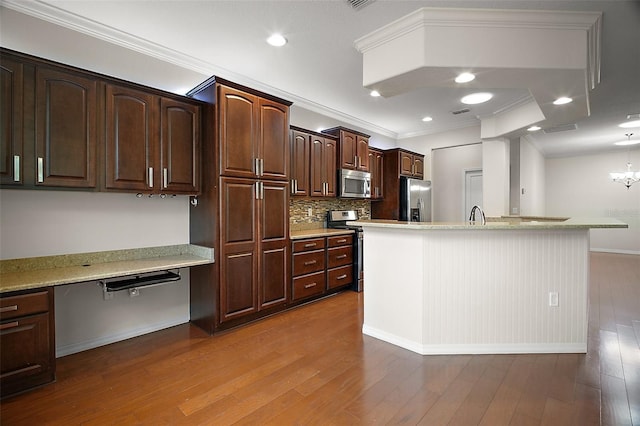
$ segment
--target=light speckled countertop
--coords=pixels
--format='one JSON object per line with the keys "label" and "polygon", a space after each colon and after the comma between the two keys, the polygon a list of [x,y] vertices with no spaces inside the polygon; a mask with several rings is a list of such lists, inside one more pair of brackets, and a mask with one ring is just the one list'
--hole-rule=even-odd
{"label": "light speckled countertop", "polygon": [[0,293],[97,280],[144,273],[195,266],[214,262],[214,256],[213,249],[189,244],[86,253],[4,260],[0,261]]}
{"label": "light speckled countertop", "polygon": [[412,222],[388,220],[361,220],[354,222],[348,222],[349,225],[356,225],[361,226],[366,230],[367,227],[378,228],[413,229],[420,230],[552,230],[575,229],[608,228],[628,228],[628,225],[616,219],[610,218],[571,218],[565,221],[550,222],[546,221],[508,222],[488,222],[484,225],[478,223],[460,222]]}
{"label": "light speckled countertop", "polygon": [[308,238],[321,237],[340,235],[349,234],[353,234],[354,230],[344,229],[318,228],[316,229],[310,229],[302,230],[290,231],[290,239],[292,240]]}

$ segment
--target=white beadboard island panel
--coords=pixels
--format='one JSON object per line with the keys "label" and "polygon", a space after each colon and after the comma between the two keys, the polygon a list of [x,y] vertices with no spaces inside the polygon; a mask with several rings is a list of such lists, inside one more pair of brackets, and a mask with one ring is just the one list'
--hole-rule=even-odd
{"label": "white beadboard island panel", "polygon": [[[385,221],[359,221],[364,229],[364,272],[365,276],[363,333],[422,354],[535,353],[586,353],[588,315],[589,221],[573,220],[562,226],[501,225],[483,226],[464,224],[413,224]],[[559,306],[549,307],[549,292],[558,292]],[[591,225],[599,227],[607,226],[602,222],[594,221]],[[619,223],[610,223],[611,227],[625,226]]]}

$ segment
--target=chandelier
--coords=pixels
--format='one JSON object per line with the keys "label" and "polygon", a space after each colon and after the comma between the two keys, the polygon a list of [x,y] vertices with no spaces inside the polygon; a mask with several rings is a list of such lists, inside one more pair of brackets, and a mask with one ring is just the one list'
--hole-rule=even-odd
{"label": "chandelier", "polygon": [[[626,172],[611,172],[610,176],[613,181],[621,183],[629,189],[631,185],[639,181],[640,181],[640,172],[634,172],[631,170],[632,164],[629,159],[628,159]],[[630,138],[634,133],[629,133],[624,135],[628,137],[628,145],[631,145]]]}

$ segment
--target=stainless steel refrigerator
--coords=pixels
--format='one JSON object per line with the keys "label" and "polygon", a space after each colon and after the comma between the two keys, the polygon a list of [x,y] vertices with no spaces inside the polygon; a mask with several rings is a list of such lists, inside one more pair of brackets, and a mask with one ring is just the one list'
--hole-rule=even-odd
{"label": "stainless steel refrigerator", "polygon": [[400,189],[399,193],[400,203],[399,220],[404,221],[431,222],[431,182],[417,179],[408,178],[404,176],[400,178]]}

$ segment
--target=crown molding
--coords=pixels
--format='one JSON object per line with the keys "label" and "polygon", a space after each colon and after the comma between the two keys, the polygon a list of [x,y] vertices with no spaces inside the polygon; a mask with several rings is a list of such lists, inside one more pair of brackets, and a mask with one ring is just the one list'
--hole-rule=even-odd
{"label": "crown molding", "polygon": [[178,66],[208,76],[215,75],[272,95],[295,102],[295,106],[315,112],[351,125],[357,126],[395,140],[399,136],[395,132],[337,110],[322,105],[310,100],[282,90],[219,66],[180,52],[131,34],[63,10],[53,5],[37,0],[28,2],[16,0],[2,0],[2,6],[15,11],[95,38]]}

